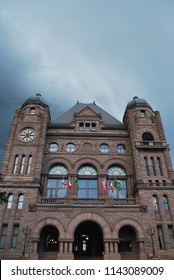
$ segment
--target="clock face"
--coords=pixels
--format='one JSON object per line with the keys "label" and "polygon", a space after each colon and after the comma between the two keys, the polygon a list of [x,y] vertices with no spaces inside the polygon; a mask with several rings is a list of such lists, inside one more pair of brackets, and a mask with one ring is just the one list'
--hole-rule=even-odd
{"label": "clock face", "polygon": [[24,142],[26,142],[26,143],[31,141],[35,138],[36,134],[35,130],[32,128],[25,128],[21,130],[19,134],[19,139]]}

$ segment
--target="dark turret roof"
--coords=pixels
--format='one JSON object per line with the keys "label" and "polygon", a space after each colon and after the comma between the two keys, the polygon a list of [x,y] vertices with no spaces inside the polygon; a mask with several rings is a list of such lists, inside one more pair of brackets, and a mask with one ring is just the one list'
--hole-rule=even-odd
{"label": "dark turret roof", "polygon": [[21,109],[27,105],[30,104],[38,104],[44,107],[49,107],[46,101],[42,98],[41,94],[37,93],[36,96],[33,96],[29,98],[25,101],[21,107]]}
{"label": "dark turret roof", "polygon": [[128,103],[126,109],[127,111],[127,109],[131,109],[137,107],[147,107],[151,109],[152,111],[152,108],[147,102],[145,99],[139,98],[136,96],[129,102]]}
{"label": "dark turret roof", "polygon": [[77,102],[76,105],[75,105],[56,119],[52,121],[51,121],[50,125],[52,126],[65,127],[72,127],[72,123],[74,115],[79,113],[83,110],[88,107],[89,108],[94,112],[97,114],[100,114],[104,129],[105,128],[122,129],[126,129],[126,127],[125,125],[98,106],[94,103],[96,102],[86,104]]}

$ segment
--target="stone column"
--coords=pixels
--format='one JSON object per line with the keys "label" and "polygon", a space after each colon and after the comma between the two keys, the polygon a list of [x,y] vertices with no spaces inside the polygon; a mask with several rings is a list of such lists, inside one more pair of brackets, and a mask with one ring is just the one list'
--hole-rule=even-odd
{"label": "stone column", "polygon": [[37,240],[33,240],[32,247],[32,253],[31,251],[29,259],[32,260],[38,260],[39,258],[38,250],[38,246],[39,240],[35,239]]}
{"label": "stone column", "polygon": [[147,259],[147,256],[144,249],[144,240],[139,239],[138,241],[139,245],[138,243],[139,247],[139,257],[140,261],[142,259]]}

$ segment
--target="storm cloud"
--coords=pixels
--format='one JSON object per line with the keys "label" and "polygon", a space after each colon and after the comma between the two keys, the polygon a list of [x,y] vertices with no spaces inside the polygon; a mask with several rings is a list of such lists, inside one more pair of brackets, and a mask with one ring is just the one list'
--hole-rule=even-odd
{"label": "storm cloud", "polygon": [[164,1],[160,0],[149,1],[135,0],[130,1],[114,0],[90,0],[86,1],[76,0],[35,0],[28,1],[18,0],[14,1],[2,0],[0,4],[0,118],[1,122],[0,131],[0,159],[1,159],[13,115],[16,108],[21,106],[27,98],[39,92],[48,101],[53,119],[75,104],[77,100],[88,103],[93,101],[121,121],[127,104],[134,96],[145,98],[154,110],[160,110],[168,142],[171,147],[171,155],[174,160],[174,134],[172,128],[174,116],[173,104],[174,72],[174,20],[173,16],[174,8],[174,3],[169,0]]}

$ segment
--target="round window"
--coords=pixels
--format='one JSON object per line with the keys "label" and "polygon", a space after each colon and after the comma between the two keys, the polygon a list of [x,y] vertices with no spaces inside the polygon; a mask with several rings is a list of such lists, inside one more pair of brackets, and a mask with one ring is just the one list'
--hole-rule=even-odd
{"label": "round window", "polygon": [[66,145],[66,151],[69,152],[74,152],[75,150],[75,145],[72,143],[70,143]]}
{"label": "round window", "polygon": [[59,147],[57,143],[51,143],[49,147],[49,150],[52,152],[56,152],[57,151]]}
{"label": "round window", "polygon": [[117,144],[116,151],[119,153],[125,153],[126,149],[125,151],[125,146],[121,144],[119,144],[118,146]]}
{"label": "round window", "polygon": [[100,147],[100,151],[103,153],[105,153],[109,152],[109,146],[106,144],[101,144]]}

